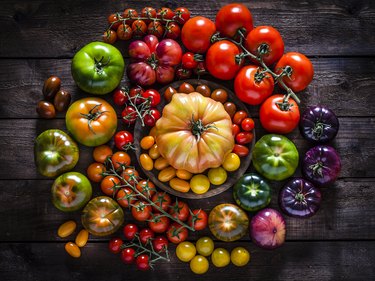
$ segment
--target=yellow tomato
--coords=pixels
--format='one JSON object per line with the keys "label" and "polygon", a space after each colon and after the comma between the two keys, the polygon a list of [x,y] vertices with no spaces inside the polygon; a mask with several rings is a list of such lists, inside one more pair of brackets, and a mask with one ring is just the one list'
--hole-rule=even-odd
{"label": "yellow tomato", "polygon": [[204,256],[210,256],[214,249],[214,244],[213,240],[209,237],[201,237],[196,243],[197,252],[201,255]]}
{"label": "yellow tomato", "polygon": [[163,182],[167,182],[174,178],[176,175],[176,170],[172,167],[167,167],[159,172],[158,177],[159,181]]}
{"label": "yellow tomato", "polygon": [[168,161],[164,158],[162,157],[160,157],[156,159],[154,165],[155,169],[160,170],[161,170],[169,166],[169,165]]}
{"label": "yellow tomato", "polygon": [[199,255],[196,255],[190,262],[190,267],[193,273],[194,272],[196,274],[203,274],[207,272],[209,267],[209,263],[207,259],[203,256]]}
{"label": "yellow tomato", "polygon": [[213,264],[217,267],[223,267],[227,266],[230,262],[230,255],[228,251],[226,249],[222,248],[218,248],[214,250],[211,256],[211,260]]}
{"label": "yellow tomato", "polygon": [[231,253],[231,260],[233,264],[240,267],[245,265],[249,262],[250,258],[250,254],[245,248],[241,247],[237,247],[233,249]]}
{"label": "yellow tomato", "polygon": [[84,247],[86,244],[88,240],[89,234],[87,230],[83,229],[78,233],[78,234],[75,240],[76,245],[80,247]]}
{"label": "yellow tomato", "polygon": [[65,244],[65,249],[67,253],[71,256],[75,258],[79,258],[81,256],[81,252],[79,247],[74,243],[73,242],[69,242]]}
{"label": "yellow tomato", "polygon": [[153,136],[147,136],[143,137],[140,143],[141,148],[145,150],[148,150],[149,149],[154,145],[155,141]]}
{"label": "yellow tomato", "polygon": [[148,152],[151,158],[155,160],[156,159],[160,157],[160,154],[157,144],[154,144],[150,149]]}
{"label": "yellow tomato", "polygon": [[139,158],[140,162],[141,166],[142,164],[143,169],[147,171],[151,171],[152,170],[154,165],[153,161],[149,155],[144,153],[142,154],[141,154]]}
{"label": "yellow tomato", "polygon": [[190,181],[190,186],[192,191],[197,194],[203,194],[207,192],[210,187],[210,182],[207,176],[199,174],[192,177]]}
{"label": "yellow tomato", "polygon": [[189,182],[186,181],[178,178],[174,178],[170,180],[169,185],[175,190],[181,192],[188,192],[190,190],[190,186]]}
{"label": "yellow tomato", "polygon": [[64,238],[70,235],[75,231],[76,227],[76,223],[73,221],[68,221],[64,223],[58,228],[58,236],[62,238]]}
{"label": "yellow tomato", "polygon": [[237,170],[240,166],[240,159],[238,155],[234,153],[230,153],[224,158],[224,162],[222,164],[223,168],[227,171],[232,172]]}
{"label": "yellow tomato", "polygon": [[224,183],[227,179],[227,172],[221,167],[217,167],[219,168],[211,168],[208,173],[208,177],[210,182],[215,185],[220,185]]}
{"label": "yellow tomato", "polygon": [[186,242],[183,242],[179,243],[176,249],[176,254],[179,260],[180,260],[183,262],[188,262],[193,259],[193,258],[196,254],[196,249],[193,243],[185,241]]}

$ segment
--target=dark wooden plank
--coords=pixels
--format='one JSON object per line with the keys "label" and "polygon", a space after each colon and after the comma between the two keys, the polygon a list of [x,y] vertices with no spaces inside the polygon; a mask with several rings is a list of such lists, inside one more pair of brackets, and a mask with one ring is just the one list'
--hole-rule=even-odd
{"label": "dark wooden plank", "polygon": [[[108,1],[54,1],[50,0],[36,1],[17,1],[7,0],[2,2],[2,8],[0,14],[2,29],[0,36],[0,57],[72,57],[77,50],[90,41],[101,40],[101,36],[107,25],[106,19],[109,14],[130,7],[139,10],[150,4],[146,1],[128,1],[124,2]],[[353,0],[328,2],[322,1],[308,1],[300,2],[283,0],[279,1],[275,0],[259,1],[238,1],[246,4],[252,11],[255,25],[271,25],[278,28],[284,39],[287,51],[294,50],[317,56],[326,55],[370,55],[375,54],[375,38],[373,34],[375,30],[373,23],[375,16],[375,6],[373,1],[357,1]],[[202,15],[214,20],[217,12],[221,6],[232,1],[223,1],[213,0],[205,1],[187,0],[182,4],[189,8],[193,15]],[[156,7],[168,6],[175,8],[180,5],[178,1],[153,1],[152,5]]]}
{"label": "dark wooden plank", "polygon": [[[249,264],[240,268],[231,264],[224,268],[215,268],[211,262],[209,270],[205,275],[199,276],[199,280],[233,280],[234,276],[236,280],[280,280],[352,280],[371,280],[375,274],[374,266],[375,258],[375,242],[371,241],[355,242],[331,242],[327,243],[317,242],[290,242],[275,251],[260,250],[250,243],[240,243],[232,244],[216,243],[215,247],[223,247],[230,250],[237,246],[243,246],[251,251],[251,260]],[[174,246],[170,247],[171,251],[171,262],[158,262],[153,271],[141,272],[137,271],[134,265],[123,265],[119,257],[108,252],[106,243],[89,243],[82,251],[81,259],[73,259],[64,252],[64,245],[60,243],[41,244],[37,243],[14,243],[11,244],[0,244],[0,274],[2,280],[13,281],[19,280],[32,281],[53,280],[57,278],[61,281],[70,280],[125,280],[129,281],[136,280],[196,280],[198,276],[193,274],[189,268],[189,264],[180,262],[174,254]]]}
{"label": "dark wooden plank", "polygon": [[[375,58],[321,58],[312,60],[315,68],[315,76],[312,83],[305,92],[299,94],[302,101],[301,108],[319,103],[328,105],[340,116],[374,116],[375,97],[372,93],[375,86]],[[74,100],[86,95],[77,88],[71,76],[70,69],[70,60],[19,60],[7,59],[1,61],[0,74],[0,114],[0,118],[37,118],[35,107],[37,103],[42,97],[41,91],[45,80],[51,75],[58,75],[62,80],[62,87],[72,93]],[[259,107],[247,106],[253,116],[258,116]],[[214,80],[207,74],[203,79]],[[222,85],[231,86],[231,84],[221,81]],[[111,101],[111,94],[104,97]],[[126,82],[126,77],[124,77],[123,86]],[[59,114],[60,119],[65,114]]]}
{"label": "dark wooden plank", "polygon": [[[373,194],[375,190],[375,179],[345,179],[337,182],[333,187],[323,190],[323,199],[321,208],[315,216],[306,220],[293,218],[285,216],[287,225],[287,240],[337,240],[348,239],[352,240],[367,239],[375,239],[375,225],[373,219],[375,215],[375,208],[373,204]],[[52,180],[29,180],[25,181],[1,180],[0,184],[1,188],[0,205],[0,213],[2,220],[0,227],[0,241],[61,241],[56,232],[59,225],[70,219],[80,222],[80,212],[73,213],[64,213],[56,209],[51,202],[50,188],[53,182]],[[234,203],[231,188],[218,196],[200,200],[186,200],[192,209],[197,208],[203,208],[208,212],[219,203],[230,202]],[[273,193],[271,207],[279,209],[277,199],[279,190],[283,183],[272,183]],[[211,235],[208,229],[197,233],[190,233],[189,239],[195,239],[204,235]],[[130,212],[126,210],[125,223],[133,221]],[[94,185],[94,196],[102,195],[97,185]],[[101,238],[92,236],[91,240],[106,240],[109,238]],[[248,234],[242,240],[249,240]],[[22,208],[14,208],[15,204]]]}
{"label": "dark wooden plank", "polygon": [[[33,159],[33,141],[38,134],[47,129],[58,128],[65,130],[65,120],[61,119],[50,120],[28,119],[0,119],[0,151],[2,151],[2,160],[0,163],[0,179],[33,179],[42,178],[35,170]],[[375,177],[375,144],[373,140],[375,137],[375,118],[340,118],[341,127],[337,137],[333,144],[341,155],[342,165],[341,177]],[[79,161],[76,167],[76,171],[85,171],[90,162],[93,161],[91,156],[92,148],[85,147],[80,145],[81,152]],[[297,129],[294,132],[288,135],[296,144],[302,158],[304,154],[310,146],[300,135]],[[257,137],[260,138],[265,132],[259,128],[259,122],[256,118]],[[120,124],[117,130],[126,129],[125,125]],[[297,175],[300,174],[298,170]]]}

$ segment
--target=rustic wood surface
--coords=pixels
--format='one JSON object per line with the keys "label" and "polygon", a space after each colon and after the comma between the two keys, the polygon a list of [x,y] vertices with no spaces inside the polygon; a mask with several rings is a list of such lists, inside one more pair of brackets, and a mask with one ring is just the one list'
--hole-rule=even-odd
{"label": "rustic wood surface", "polygon": [[[123,265],[118,257],[110,254],[107,248],[108,238],[91,237],[79,260],[70,258],[63,249],[65,240],[57,237],[56,228],[67,219],[79,220],[80,213],[66,214],[55,209],[50,201],[50,189],[52,181],[37,174],[33,161],[33,141],[38,134],[49,128],[65,128],[64,113],[53,120],[40,120],[35,111],[35,105],[40,100],[43,81],[53,73],[62,79],[63,88],[71,92],[74,100],[87,95],[76,87],[70,73],[70,60],[76,51],[90,41],[98,40],[106,26],[107,14],[130,7],[140,10],[143,6],[168,7],[187,6],[195,16],[199,14],[214,19],[219,7],[232,1],[209,0],[205,1],[101,1],[5,0],[1,2],[0,17],[0,221],[0,280],[174,280],[196,280],[187,265],[177,260],[171,247],[172,263],[159,263],[154,271],[143,273],[132,267]],[[375,99],[375,2],[370,0],[320,1],[256,0],[243,2],[252,10],[255,25],[272,25],[279,29],[284,39],[287,51],[297,50],[308,55],[314,64],[315,76],[310,86],[301,94],[302,108],[319,103],[328,105],[338,114],[340,122],[340,131],[333,143],[342,157],[343,168],[338,181],[330,188],[324,189],[321,210],[313,218],[302,220],[286,217],[287,241],[283,247],[273,251],[258,249],[246,235],[240,242],[228,243],[216,242],[216,246],[231,249],[238,245],[250,249],[252,260],[244,269],[231,266],[216,270],[212,264],[208,273],[199,279],[210,280],[373,280],[375,276]],[[188,201],[192,207],[203,207],[207,212],[221,202],[233,202],[231,190],[209,199]],[[80,146],[81,156],[76,171],[84,172],[92,160],[91,149]],[[300,135],[298,130],[288,135],[295,143],[301,155],[311,147]],[[273,192],[271,207],[277,208],[277,194],[284,182],[272,182]],[[248,106],[257,123],[256,131],[258,138],[265,133],[258,124],[258,108]],[[192,242],[203,235],[210,235],[209,230],[190,236]],[[126,44],[116,44],[126,57]],[[94,195],[100,195],[98,185],[94,185]],[[126,211],[126,222],[134,221]],[[225,82],[224,86],[231,87],[231,82]]]}

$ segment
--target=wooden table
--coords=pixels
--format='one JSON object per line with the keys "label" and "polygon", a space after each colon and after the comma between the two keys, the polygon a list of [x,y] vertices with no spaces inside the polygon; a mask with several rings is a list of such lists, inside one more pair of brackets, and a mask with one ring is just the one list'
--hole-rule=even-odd
{"label": "wooden table", "polygon": [[[300,93],[302,108],[319,103],[327,105],[338,114],[341,126],[339,133],[333,144],[341,154],[343,167],[340,177],[334,186],[323,190],[323,203],[317,215],[307,220],[287,218],[287,241],[283,247],[273,251],[262,250],[253,245],[247,236],[239,242],[227,243],[216,242],[216,246],[231,249],[240,244],[251,251],[252,261],[245,268],[227,267],[218,270],[212,265],[203,280],[369,280],[375,278],[375,207],[374,203],[375,181],[375,8],[375,1],[292,1],[260,0],[256,1],[242,1],[252,10],[255,25],[271,25],[277,28],[283,36],[287,51],[299,51],[308,55],[314,64],[315,72],[314,80],[305,92]],[[79,221],[80,215],[59,212],[50,201],[50,188],[53,181],[37,174],[33,161],[33,140],[41,132],[50,128],[65,128],[64,115],[52,120],[41,120],[36,114],[35,105],[42,97],[41,91],[44,80],[52,74],[61,77],[64,89],[71,92],[75,100],[85,95],[75,85],[70,72],[70,61],[75,52],[88,42],[99,39],[106,26],[106,16],[129,6],[138,9],[150,5],[157,7],[168,6],[176,9],[179,1],[113,1],[3,0],[1,4],[0,15],[0,151],[0,280],[184,280],[196,278],[187,265],[178,261],[171,246],[172,258],[171,263],[159,263],[154,271],[140,272],[133,267],[123,265],[119,258],[107,250],[107,238],[91,237],[79,260],[71,258],[64,251],[65,239],[58,238],[56,232],[58,226],[69,218]],[[231,1],[199,1],[185,0],[182,5],[189,8],[193,15],[201,15],[214,19],[219,7]],[[230,190],[223,194],[206,200],[188,202],[194,207],[202,206],[208,211],[221,202],[233,202]],[[91,160],[91,149],[81,146],[81,156],[76,171],[84,172]],[[310,146],[297,131],[288,135],[296,144],[302,156]],[[273,184],[273,199],[270,206],[277,208],[277,193],[284,182]],[[257,135],[263,134],[258,121],[258,108],[248,107],[257,121]],[[191,241],[210,233],[205,231],[191,236]],[[116,44],[125,54],[126,44]],[[101,194],[96,185],[94,195]],[[132,221],[128,212],[125,221]]]}

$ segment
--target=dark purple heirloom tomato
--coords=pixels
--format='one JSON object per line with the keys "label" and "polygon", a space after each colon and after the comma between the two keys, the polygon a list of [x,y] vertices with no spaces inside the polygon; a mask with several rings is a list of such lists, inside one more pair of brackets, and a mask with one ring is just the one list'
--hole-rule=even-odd
{"label": "dark purple heirloom tomato", "polygon": [[308,140],[314,142],[319,143],[323,143],[327,142],[331,140],[336,136],[339,129],[339,123],[338,119],[331,109],[325,106],[318,105],[309,107],[305,110],[301,117],[299,125],[300,131],[303,137]]}
{"label": "dark purple heirloom tomato", "polygon": [[297,217],[301,218],[313,216],[318,210],[320,206],[321,200],[321,193],[319,189],[313,186],[313,184],[301,178],[297,178],[290,181],[280,190],[279,197],[279,204],[281,209],[288,215],[293,217]]}
{"label": "dark purple heirloom tomato", "polygon": [[336,180],[341,169],[341,162],[340,157],[336,150],[330,146],[324,145],[320,145],[312,148],[306,153],[303,162],[302,167],[302,171],[306,179],[310,181],[314,184],[319,187],[326,187],[332,184]]}

